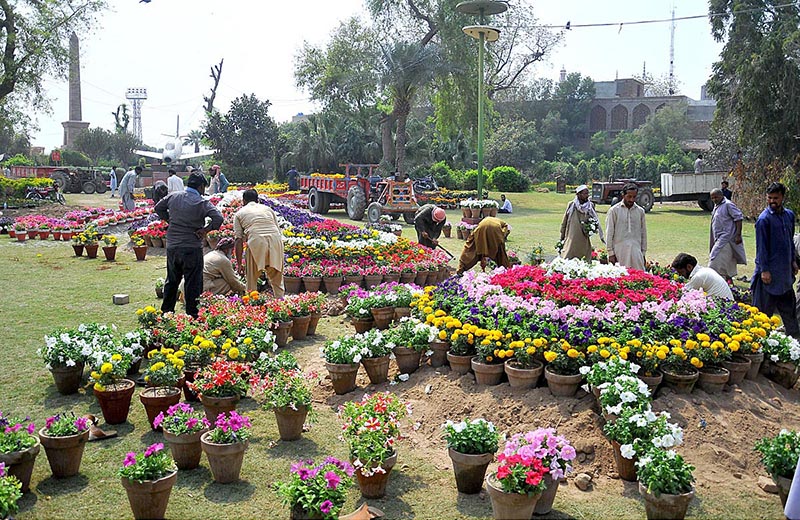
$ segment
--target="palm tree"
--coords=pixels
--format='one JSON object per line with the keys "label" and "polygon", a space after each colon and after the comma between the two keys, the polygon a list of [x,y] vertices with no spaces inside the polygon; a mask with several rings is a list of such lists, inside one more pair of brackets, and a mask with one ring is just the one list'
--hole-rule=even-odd
{"label": "palm tree", "polygon": [[[405,174],[405,147],[407,138],[406,129],[407,118],[411,110],[414,99],[419,90],[430,82],[441,68],[442,61],[437,47],[431,44],[425,46],[415,43],[398,42],[383,50],[383,75],[382,82],[385,87],[392,106],[391,117],[397,122],[395,146],[396,169],[403,175]],[[386,139],[386,133],[382,138]]]}
{"label": "palm tree", "polygon": [[199,148],[203,138],[204,134],[201,130],[192,130],[186,137],[182,145],[194,145],[194,153],[199,153]]}

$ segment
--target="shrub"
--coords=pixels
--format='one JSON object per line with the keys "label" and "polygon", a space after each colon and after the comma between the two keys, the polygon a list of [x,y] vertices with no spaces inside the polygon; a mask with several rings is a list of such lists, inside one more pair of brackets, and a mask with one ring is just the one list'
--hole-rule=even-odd
{"label": "shrub", "polygon": [[755,450],[761,454],[761,461],[767,471],[771,476],[776,477],[793,478],[798,459],[800,456],[800,433],[783,429],[778,435],[772,438],[762,438],[755,445]]}
{"label": "shrub", "polygon": [[516,168],[508,166],[497,166],[490,173],[492,184],[497,191],[514,192],[524,192],[528,190],[530,186],[530,180],[519,172]]}

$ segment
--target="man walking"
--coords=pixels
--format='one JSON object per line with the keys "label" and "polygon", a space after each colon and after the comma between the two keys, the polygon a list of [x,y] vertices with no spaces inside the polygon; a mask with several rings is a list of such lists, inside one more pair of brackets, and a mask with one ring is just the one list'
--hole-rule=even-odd
{"label": "man walking", "polygon": [[258,193],[253,189],[244,190],[242,198],[243,207],[235,213],[233,222],[235,241],[235,251],[237,266],[240,272],[242,268],[243,252],[243,242],[247,242],[247,252],[245,272],[247,292],[257,290],[257,283],[261,272],[265,271],[270,282],[275,298],[282,298],[285,293],[283,276],[284,248],[282,240],[282,233],[275,214],[272,209],[258,202]]}
{"label": "man walking", "polygon": [[623,186],[623,200],[615,205],[608,211],[606,225],[606,237],[610,264],[619,264],[633,269],[644,270],[646,266],[647,234],[644,209],[635,203],[638,192],[638,185],[630,183]]}
{"label": "man walking", "polygon": [[709,267],[728,280],[737,275],[737,264],[746,265],[746,254],[742,238],[743,214],[735,204],[725,197],[721,189],[715,189],[710,192],[710,197],[715,206],[712,212],[710,232],[709,259]]}
{"label": "man walking", "polygon": [[728,284],[717,272],[710,268],[697,265],[697,258],[685,253],[679,253],[670,266],[681,276],[688,279],[686,287],[693,289],[701,289],[710,297],[719,297],[731,301],[735,300]]}
{"label": "man walking", "polygon": [[694,162],[694,170],[695,174],[699,174],[703,173],[704,163],[702,154],[699,154]]}
{"label": "man walking", "polygon": [[[192,173],[189,178],[187,188],[183,191],[170,194],[158,202],[154,208],[159,217],[170,224],[167,231],[167,277],[164,287],[164,298],[161,308],[162,312],[174,312],[180,281],[184,279],[184,293],[186,313],[194,317],[198,315],[197,301],[203,289],[203,269],[204,265],[202,241],[208,231],[219,229],[223,222],[223,216],[212,204],[201,196],[201,192],[205,189],[207,181],[202,174]],[[210,218],[210,223],[206,226],[206,218]]]}
{"label": "man walking", "polygon": [[183,180],[179,177],[174,169],[169,169],[169,176],[167,181],[168,191],[170,193],[184,191],[185,187],[184,188]]}
{"label": "man walking", "polygon": [[446,220],[445,210],[432,204],[426,204],[419,208],[415,214],[414,220],[414,224],[417,234],[418,242],[422,245],[433,249],[438,246],[438,239],[445,224]]}
{"label": "man walking", "polygon": [[561,240],[563,244],[561,255],[564,259],[579,258],[591,262],[592,254],[592,248],[589,232],[587,228],[592,221],[596,223],[596,227],[602,241],[603,235],[597,214],[589,198],[589,188],[585,185],[576,187],[576,197],[568,205],[561,224]]}
{"label": "man walking", "polygon": [[115,193],[118,188],[118,181],[117,177],[116,168],[112,167],[109,174],[110,182],[111,198],[115,198]]}
{"label": "man walking", "polygon": [[292,165],[290,169],[287,173],[288,189],[290,191],[297,191],[299,188],[298,183],[298,179],[299,175],[294,165]]}
{"label": "man walking", "polygon": [[119,184],[119,191],[122,201],[124,210],[131,211],[135,209],[134,196],[134,192],[137,180],[137,176],[141,174],[143,170],[141,166],[137,166],[132,170],[127,171]]}
{"label": "man walking", "polygon": [[786,189],[782,183],[774,182],[767,188],[767,206],[759,216],[756,222],[756,251],[755,270],[751,284],[753,304],[768,316],[772,316],[777,310],[783,321],[786,334],[796,338],[800,337],[800,331],[796,314],[796,298],[792,287],[798,269],[793,240],[795,221],[795,214],[783,206]]}

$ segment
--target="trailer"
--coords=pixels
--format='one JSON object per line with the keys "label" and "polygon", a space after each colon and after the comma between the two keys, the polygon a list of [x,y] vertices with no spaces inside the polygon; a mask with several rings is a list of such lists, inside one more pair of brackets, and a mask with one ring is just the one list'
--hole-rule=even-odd
{"label": "trailer", "polygon": [[714,205],[710,198],[710,191],[720,187],[722,181],[728,181],[729,186],[733,186],[734,180],[728,172],[718,171],[712,171],[697,174],[693,172],[661,173],[661,191],[657,196],[650,181],[644,181],[633,179],[619,179],[609,182],[592,182],[591,199],[594,204],[615,204],[622,199],[622,188],[629,183],[635,183],[639,188],[636,202],[647,212],[651,210],[654,203],[689,201],[696,201],[701,208],[706,211],[711,211]]}
{"label": "trailer", "polygon": [[59,166],[10,166],[10,178],[51,178],[55,186],[63,193],[79,193],[84,192],[88,194],[97,193],[105,193],[108,189],[108,175],[97,170]]}

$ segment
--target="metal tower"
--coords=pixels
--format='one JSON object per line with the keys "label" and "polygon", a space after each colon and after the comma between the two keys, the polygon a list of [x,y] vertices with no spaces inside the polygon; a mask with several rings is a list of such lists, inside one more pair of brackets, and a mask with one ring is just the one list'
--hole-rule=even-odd
{"label": "metal tower", "polygon": [[128,88],[126,94],[126,98],[131,101],[133,118],[133,135],[141,141],[142,139],[142,131],[141,108],[143,101],[147,99],[147,90],[144,88]]}

